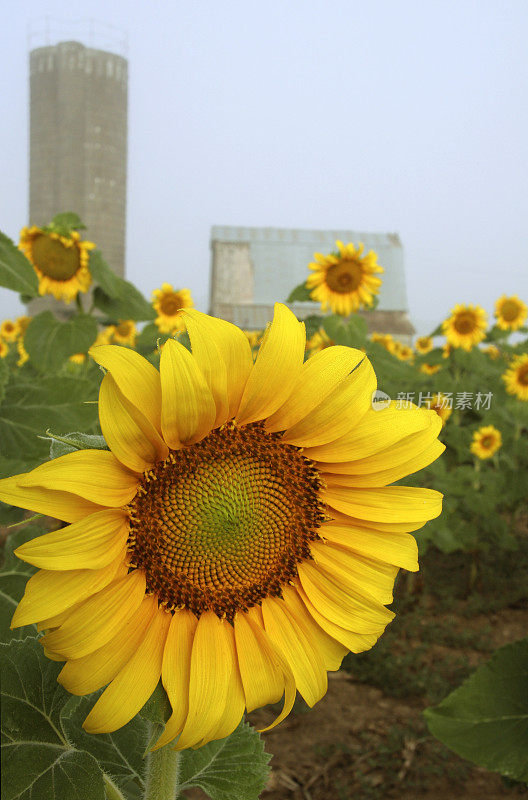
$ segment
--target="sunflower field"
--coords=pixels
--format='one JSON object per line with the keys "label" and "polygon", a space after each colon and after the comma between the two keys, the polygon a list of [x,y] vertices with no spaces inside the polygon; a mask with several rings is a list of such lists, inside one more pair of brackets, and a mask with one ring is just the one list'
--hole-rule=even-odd
{"label": "sunflower field", "polygon": [[[360,243],[336,243],[335,253],[315,254],[304,283],[276,302],[273,320],[264,331],[246,331],[195,310],[191,290],[164,283],[147,300],[131,283],[115,275],[75,213],[58,214],[48,226],[23,228],[19,244],[0,233],[0,285],[17,293],[25,304],[49,294],[53,308],[0,323],[0,522],[4,552],[1,582],[3,681],[3,795],[8,800],[235,800],[298,800],[526,796],[528,789],[528,506],[528,309],[522,298],[505,295],[497,300],[493,321],[480,306],[458,304],[430,335],[403,343],[386,331],[373,331],[368,311],[376,306],[384,268]],[[311,302],[309,316],[299,322],[288,304]]]}

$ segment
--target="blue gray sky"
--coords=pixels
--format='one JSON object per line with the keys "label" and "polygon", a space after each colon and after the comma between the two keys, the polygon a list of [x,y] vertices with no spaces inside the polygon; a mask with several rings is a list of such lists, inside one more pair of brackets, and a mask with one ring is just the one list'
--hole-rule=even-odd
{"label": "blue gray sky", "polygon": [[[528,5],[525,0],[360,0],[195,0],[188,2],[88,0],[79,7],[79,19],[91,18],[124,28],[129,42],[129,133],[127,275],[147,295],[165,280],[191,289],[200,308],[207,306],[210,225],[266,226],[399,232],[404,245],[410,314],[420,333],[439,322],[456,302],[478,302],[492,312],[494,300],[502,293],[516,293],[528,300]],[[76,8],[69,0],[21,0],[4,11],[0,65],[2,91],[0,228],[14,238],[26,222],[28,201],[28,26],[45,15],[69,21]],[[0,319],[21,313],[12,293],[0,288]]]}

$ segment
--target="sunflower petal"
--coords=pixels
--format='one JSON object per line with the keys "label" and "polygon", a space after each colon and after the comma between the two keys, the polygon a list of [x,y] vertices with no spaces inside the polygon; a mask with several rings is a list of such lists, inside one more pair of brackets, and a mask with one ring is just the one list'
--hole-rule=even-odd
{"label": "sunflower petal", "polygon": [[348,649],[331,636],[315,622],[314,618],[309,614],[297,591],[294,587],[288,585],[283,587],[283,599],[292,617],[298,626],[302,627],[310,640],[322,655],[325,669],[331,671],[335,671],[339,669]]}
{"label": "sunflower petal", "polygon": [[424,523],[440,515],[442,508],[442,494],[432,489],[397,486],[389,486],[378,488],[358,489],[338,486],[321,490],[321,497],[329,506],[358,519],[364,519],[373,522],[401,522],[414,521]]}
{"label": "sunflower petal", "polygon": [[[426,467],[438,458],[445,451],[445,445],[437,440],[435,440],[419,453],[408,460],[390,468],[377,471],[373,470],[369,473],[353,474],[356,462],[344,462],[350,465],[350,473],[333,474],[323,469],[325,482],[328,487],[334,487],[345,486],[359,488],[372,488],[385,487]],[[363,463],[359,468],[367,468]]]}
{"label": "sunflower petal", "polygon": [[38,486],[49,489],[70,492],[92,502],[112,507],[126,505],[136,494],[138,477],[126,469],[110,451],[92,449],[71,452],[40,465],[30,472],[18,477],[18,482],[20,487],[31,487]]}
{"label": "sunflower petal", "polygon": [[64,528],[45,534],[23,544],[14,551],[17,557],[26,562],[43,569],[58,570],[85,569],[99,569],[106,566],[120,554],[124,554],[128,535],[127,516],[122,510],[109,509],[98,512]]}
{"label": "sunflower petal", "polygon": [[296,621],[282,600],[268,596],[262,603],[262,609],[265,631],[275,647],[279,649],[286,660],[294,676],[297,689],[310,707],[323,697],[327,689],[327,676],[322,655],[310,640],[304,630]]}
{"label": "sunflower petal", "polygon": [[306,594],[314,606],[318,608],[323,615],[336,624],[354,632],[368,634],[375,633],[383,629],[394,616],[394,613],[385,608],[382,604],[372,599],[363,597],[340,584],[338,578],[333,579],[312,563],[304,562],[299,564],[298,571],[301,584]]}
{"label": "sunflower petal", "polygon": [[141,473],[151,468],[156,461],[166,459],[169,450],[152,424],[133,404],[129,402],[119,389],[110,372],[104,376],[100,387],[99,402],[99,418],[103,435],[110,449],[123,465],[133,471]]}
{"label": "sunflower petal", "polygon": [[377,559],[410,571],[418,571],[418,550],[415,538],[407,533],[390,533],[349,525],[340,525],[336,523],[326,523],[319,530],[320,535],[325,539],[340,547],[365,556],[369,558]]}
{"label": "sunflower petal", "polygon": [[349,347],[339,346],[333,346],[320,351],[306,361],[302,367],[290,395],[279,409],[265,421],[265,429],[270,432],[285,430],[290,428],[303,419],[330,395],[357,366],[364,357],[364,353]]}
{"label": "sunflower petal", "polygon": [[357,366],[338,386],[328,397],[300,421],[285,431],[283,442],[298,446],[310,448],[327,443],[351,431],[371,407],[372,394],[376,388],[376,377],[370,361],[364,356]]}
{"label": "sunflower petal", "polygon": [[84,695],[94,692],[112,681],[133,655],[141,643],[147,628],[158,609],[157,601],[154,596],[146,596],[133,615],[124,622],[116,636],[99,649],[81,658],[68,661],[64,666],[57,679],[59,683],[71,693],[77,695]]}
{"label": "sunflower petal", "polygon": [[276,302],[273,321],[266,332],[255,363],[247,381],[236,419],[238,425],[245,425],[269,417],[282,405],[292,392],[302,367],[306,341],[304,323],[300,323],[289,309],[283,304]]}
{"label": "sunflower petal", "polygon": [[335,639],[352,652],[356,653],[363,652],[371,648],[379,638],[382,632],[382,629],[375,633],[367,634],[361,634],[348,630],[332,622],[321,614],[308,598],[297,578],[294,585],[308,612],[313,617],[315,621],[327,634]]}
{"label": "sunflower petal", "polygon": [[165,441],[171,448],[179,448],[181,444],[198,442],[211,431],[216,417],[216,405],[210,390],[194,358],[186,348],[174,339],[168,339],[163,348],[160,365],[162,388],[162,428]]}
{"label": "sunflower petal", "polygon": [[98,570],[69,570],[60,572],[44,570],[39,571],[29,579],[26,585],[25,593],[16,610],[10,626],[14,628],[38,622],[54,616],[101,590],[115,578],[124,564],[124,556],[120,555],[106,567]]}
{"label": "sunflower petal", "polygon": [[57,491],[39,486],[23,486],[18,483],[20,479],[25,477],[31,473],[24,473],[0,480],[0,500],[10,505],[34,511],[69,523],[78,521],[89,515],[102,510],[102,506],[65,491]]}
{"label": "sunflower petal", "polygon": [[340,584],[363,596],[372,597],[382,604],[390,604],[393,600],[393,587],[398,568],[394,566],[381,561],[372,560],[334,546],[330,543],[312,542],[310,548],[314,561],[326,574],[338,580]]}
{"label": "sunflower petal", "polygon": [[158,683],[161,673],[163,652],[171,616],[168,612],[160,608],[155,614],[137,649],[102,694],[83,723],[83,728],[89,733],[106,733],[114,731],[123,726],[133,718],[148,700]]}
{"label": "sunflower petal", "polygon": [[88,599],[72,612],[66,621],[57,629],[46,634],[42,643],[50,650],[69,659],[79,659],[103,646],[113,638],[139,607],[145,594],[146,582],[143,570],[135,570],[123,578],[106,587]]}
{"label": "sunflower petal", "polygon": [[218,427],[237,413],[249,374],[253,366],[252,351],[246,336],[239,328],[226,321],[209,316],[194,309],[188,309],[183,312],[194,356],[202,372],[215,400],[217,411],[214,427]]}
{"label": "sunflower petal", "polygon": [[121,392],[151,423],[157,431],[161,432],[161,386],[159,373],[153,365],[138,353],[128,348],[115,345],[102,345],[90,348],[89,353],[97,363],[110,372]]}
{"label": "sunflower petal", "polygon": [[185,749],[193,746],[204,740],[221,722],[230,692],[232,673],[238,668],[234,660],[231,625],[226,621],[220,619],[212,612],[205,612],[199,618],[194,637],[191,658],[189,686],[189,712],[183,729],[177,744],[177,749]]}
{"label": "sunflower petal", "polygon": [[193,613],[187,610],[175,610],[170,625],[164,650],[162,668],[162,681],[172,707],[172,713],[166,724],[163,732],[152,750],[156,750],[171,741],[180,734],[185,723],[189,709],[189,686],[191,657],[193,641],[197,623],[197,619]]}
{"label": "sunflower petal", "polygon": [[410,408],[398,408],[395,402],[382,411],[375,411],[371,406],[370,398],[364,413],[353,430],[353,435],[347,432],[334,440],[306,448],[305,455],[312,460],[326,462],[353,461],[359,459],[363,459],[388,448],[407,436],[430,427],[433,412],[414,406]]}

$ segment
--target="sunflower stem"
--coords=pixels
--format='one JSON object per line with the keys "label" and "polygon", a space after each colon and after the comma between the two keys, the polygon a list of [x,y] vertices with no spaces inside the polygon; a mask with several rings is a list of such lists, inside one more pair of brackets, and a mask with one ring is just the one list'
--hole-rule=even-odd
{"label": "sunflower stem", "polygon": [[180,761],[181,751],[175,751],[171,743],[163,747],[148,754],[146,770],[146,786],[144,800],[176,800],[180,797],[179,792]]}

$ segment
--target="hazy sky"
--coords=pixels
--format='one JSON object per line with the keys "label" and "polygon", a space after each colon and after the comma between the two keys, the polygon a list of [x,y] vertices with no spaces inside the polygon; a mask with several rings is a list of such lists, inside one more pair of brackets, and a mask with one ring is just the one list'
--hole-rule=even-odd
{"label": "hazy sky", "polygon": [[[206,308],[211,224],[398,231],[404,244],[410,315],[420,331],[444,317],[455,302],[479,302],[491,312],[495,298],[506,292],[528,297],[528,2],[524,0],[386,0],[206,0],[187,2],[88,0],[79,7],[79,19],[91,18],[116,25],[127,31],[129,44],[129,117],[127,274],[147,295],[164,280],[191,288],[199,306]],[[77,7],[68,0],[4,0],[0,69],[2,91],[0,228],[15,238],[26,220],[28,197],[28,26],[45,15],[69,21]],[[0,288],[0,319],[20,312],[12,294]]]}

